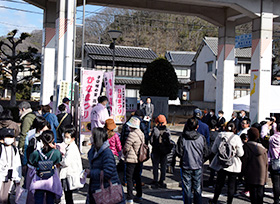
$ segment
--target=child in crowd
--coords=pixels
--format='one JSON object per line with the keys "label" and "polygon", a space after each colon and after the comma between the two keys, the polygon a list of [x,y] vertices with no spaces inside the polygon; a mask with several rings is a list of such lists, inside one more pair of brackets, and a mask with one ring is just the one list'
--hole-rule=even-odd
{"label": "child in crowd", "polygon": [[0,155],[1,153],[0,160],[0,170],[1,168],[0,175],[0,203],[3,204],[8,204],[9,202],[8,200],[10,191],[13,186],[13,182],[17,185],[19,185],[21,178],[21,173],[22,171],[21,166],[21,162],[19,153],[18,149],[12,144],[15,142],[15,134],[13,129],[3,128],[1,129],[0,130],[0,139],[5,143],[1,143],[0,150]]}
{"label": "child in crowd", "polygon": [[112,152],[114,155],[116,163],[117,166],[119,162],[119,152],[121,152],[122,148],[119,136],[115,131],[114,133],[114,129],[117,127],[113,119],[110,118],[105,121],[105,129],[107,130],[109,145],[110,143],[110,148],[112,151]]}
{"label": "child in crowd", "polygon": [[[57,169],[54,167],[61,162],[61,154],[59,150],[55,149],[54,140],[54,133],[50,130],[46,130],[41,134],[41,139],[43,143],[43,147],[41,151],[35,150],[30,154],[29,159],[29,163],[36,169],[36,173],[33,177],[32,181],[29,188],[30,191],[34,192],[35,204],[40,204],[44,203],[44,198],[46,198],[46,204],[54,204],[55,199],[59,199],[62,195],[62,188],[60,180],[58,176]],[[39,177],[42,172],[38,171],[39,167],[40,161],[45,161],[47,160],[52,161],[53,167],[52,165],[53,173],[49,178],[43,178]]]}
{"label": "child in crowd", "polygon": [[66,145],[66,151],[62,158],[62,160],[60,163],[61,167],[60,172],[60,177],[62,184],[65,196],[66,204],[73,204],[73,190],[84,187],[82,183],[81,185],[80,179],[82,172],[83,168],[82,166],[82,162],[79,150],[75,142],[75,133],[76,131],[73,125],[67,125],[66,127],[65,125],[64,136],[64,142]]}

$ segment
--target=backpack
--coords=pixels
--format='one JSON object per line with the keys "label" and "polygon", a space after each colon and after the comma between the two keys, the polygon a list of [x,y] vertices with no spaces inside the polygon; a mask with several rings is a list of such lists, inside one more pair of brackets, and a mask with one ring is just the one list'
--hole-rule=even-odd
{"label": "backpack", "polygon": [[54,153],[54,150],[52,150],[52,152],[49,158],[45,159],[43,158],[42,153],[37,150],[41,159],[42,160],[38,162],[38,166],[36,170],[37,175],[42,179],[47,179],[54,175],[54,168],[53,161],[51,159]]}
{"label": "backpack", "polygon": [[[167,130],[162,130],[161,129],[160,134],[158,138],[159,151],[162,155],[166,155],[170,153],[173,147],[173,146],[170,141],[169,134],[169,133],[165,131]],[[160,141],[161,139],[161,143]]]}
{"label": "backpack", "polygon": [[140,162],[144,162],[148,160],[150,156],[150,153],[148,145],[145,144],[142,140],[140,136],[138,135],[141,141],[141,143],[138,154],[138,161]]}
{"label": "backpack", "polygon": [[218,154],[219,164],[224,168],[226,168],[232,165],[233,163],[233,159],[235,155],[234,154],[234,148],[230,143],[231,139],[236,135],[233,134],[228,140],[224,137],[223,136],[222,140],[219,145],[218,150]]}

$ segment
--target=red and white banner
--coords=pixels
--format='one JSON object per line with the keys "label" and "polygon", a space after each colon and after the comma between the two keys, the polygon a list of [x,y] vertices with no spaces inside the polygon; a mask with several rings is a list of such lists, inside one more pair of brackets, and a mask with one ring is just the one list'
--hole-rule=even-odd
{"label": "red and white banner", "polygon": [[105,72],[104,75],[104,82],[106,90],[106,94],[109,101],[110,111],[110,115],[115,115],[114,110],[115,112],[115,105],[114,107],[115,103],[114,105],[115,100],[113,100],[113,95],[114,79],[114,72],[112,71],[110,72]]}
{"label": "red and white banner", "polygon": [[124,123],[126,120],[126,106],[125,89],[125,85],[115,85],[115,103],[116,101],[115,112],[114,119],[115,123]]}
{"label": "red and white banner", "polygon": [[91,121],[90,114],[91,114],[92,106],[97,104],[98,102],[97,98],[98,99],[102,85],[103,75],[103,71],[86,70],[82,70],[82,75],[81,79],[82,83],[81,96],[81,111],[82,117],[81,119],[83,128],[82,129],[86,131],[86,129],[85,125],[89,122]]}

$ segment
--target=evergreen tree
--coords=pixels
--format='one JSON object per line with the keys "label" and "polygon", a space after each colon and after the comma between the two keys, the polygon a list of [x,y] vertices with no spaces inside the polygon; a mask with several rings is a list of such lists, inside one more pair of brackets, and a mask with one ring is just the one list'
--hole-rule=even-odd
{"label": "evergreen tree", "polygon": [[148,65],[146,72],[144,73],[141,85],[140,91],[140,95],[143,96],[156,96],[169,97],[170,100],[174,100],[177,98],[178,94],[179,83],[178,82],[177,76],[173,67],[170,62],[169,62],[164,58],[156,58],[152,63]]}

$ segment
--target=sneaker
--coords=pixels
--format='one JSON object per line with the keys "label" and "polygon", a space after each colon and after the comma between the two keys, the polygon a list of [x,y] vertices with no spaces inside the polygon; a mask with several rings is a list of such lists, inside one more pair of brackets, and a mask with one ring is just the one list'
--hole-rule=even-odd
{"label": "sneaker", "polygon": [[240,193],[246,197],[250,197],[250,192],[248,191],[244,191]]}
{"label": "sneaker", "polygon": [[142,197],[138,197],[136,196],[133,201],[137,203],[142,203],[143,199]]}
{"label": "sneaker", "polygon": [[133,204],[134,203],[133,200],[126,200],[126,204]]}

